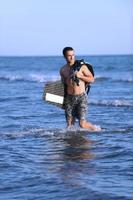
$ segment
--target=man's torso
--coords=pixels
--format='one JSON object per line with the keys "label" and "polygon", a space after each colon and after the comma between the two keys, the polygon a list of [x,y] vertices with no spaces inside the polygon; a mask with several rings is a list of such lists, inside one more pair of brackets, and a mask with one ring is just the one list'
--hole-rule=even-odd
{"label": "man's torso", "polygon": [[[67,65],[66,65],[62,67],[61,71],[61,75],[64,82],[67,86],[67,94],[75,95],[79,95],[85,92],[85,82],[80,79],[79,78],[79,82],[78,86],[77,84],[72,78],[72,72],[71,67],[70,67]],[[82,73],[82,69],[80,69],[81,71]]]}

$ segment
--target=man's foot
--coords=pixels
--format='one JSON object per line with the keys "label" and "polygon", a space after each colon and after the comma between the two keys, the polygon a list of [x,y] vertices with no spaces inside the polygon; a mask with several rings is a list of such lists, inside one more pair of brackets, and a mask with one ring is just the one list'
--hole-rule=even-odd
{"label": "man's foot", "polygon": [[80,120],[80,127],[85,129],[89,129],[93,131],[101,131],[101,127],[97,125],[94,125],[90,123],[85,121],[86,120],[82,120],[81,122]]}

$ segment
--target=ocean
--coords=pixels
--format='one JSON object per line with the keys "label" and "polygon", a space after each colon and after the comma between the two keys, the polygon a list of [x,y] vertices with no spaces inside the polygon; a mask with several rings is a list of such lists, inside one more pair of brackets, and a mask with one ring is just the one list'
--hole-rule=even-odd
{"label": "ocean", "polygon": [[133,198],[133,109],[133,55],[112,55],[108,56],[77,56],[78,60],[82,58],[93,65],[95,73],[95,81],[92,85],[88,98],[88,110],[87,119],[94,124],[101,126],[102,130],[99,132],[81,131],[77,123],[73,129],[72,133],[68,133],[63,110],[45,102],[42,99],[44,87],[47,81],[55,81],[60,79],[59,72],[60,67],[66,62],[61,56],[16,57],[0,57],[0,200],[73,200],[132,200]]}

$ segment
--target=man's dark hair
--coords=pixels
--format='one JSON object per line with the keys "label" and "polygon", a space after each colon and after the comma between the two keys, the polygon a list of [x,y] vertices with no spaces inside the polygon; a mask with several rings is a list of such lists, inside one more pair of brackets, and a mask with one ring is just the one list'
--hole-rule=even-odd
{"label": "man's dark hair", "polygon": [[72,51],[75,50],[71,47],[65,47],[62,52],[63,52],[64,58],[66,55],[67,50],[68,51]]}

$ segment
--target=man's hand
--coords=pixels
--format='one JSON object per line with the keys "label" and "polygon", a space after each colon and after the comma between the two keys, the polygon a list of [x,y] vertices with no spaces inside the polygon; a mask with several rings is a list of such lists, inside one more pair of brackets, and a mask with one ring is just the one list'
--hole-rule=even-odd
{"label": "man's hand", "polygon": [[81,78],[83,77],[83,73],[80,71],[76,71],[75,74],[76,77],[80,79]]}

